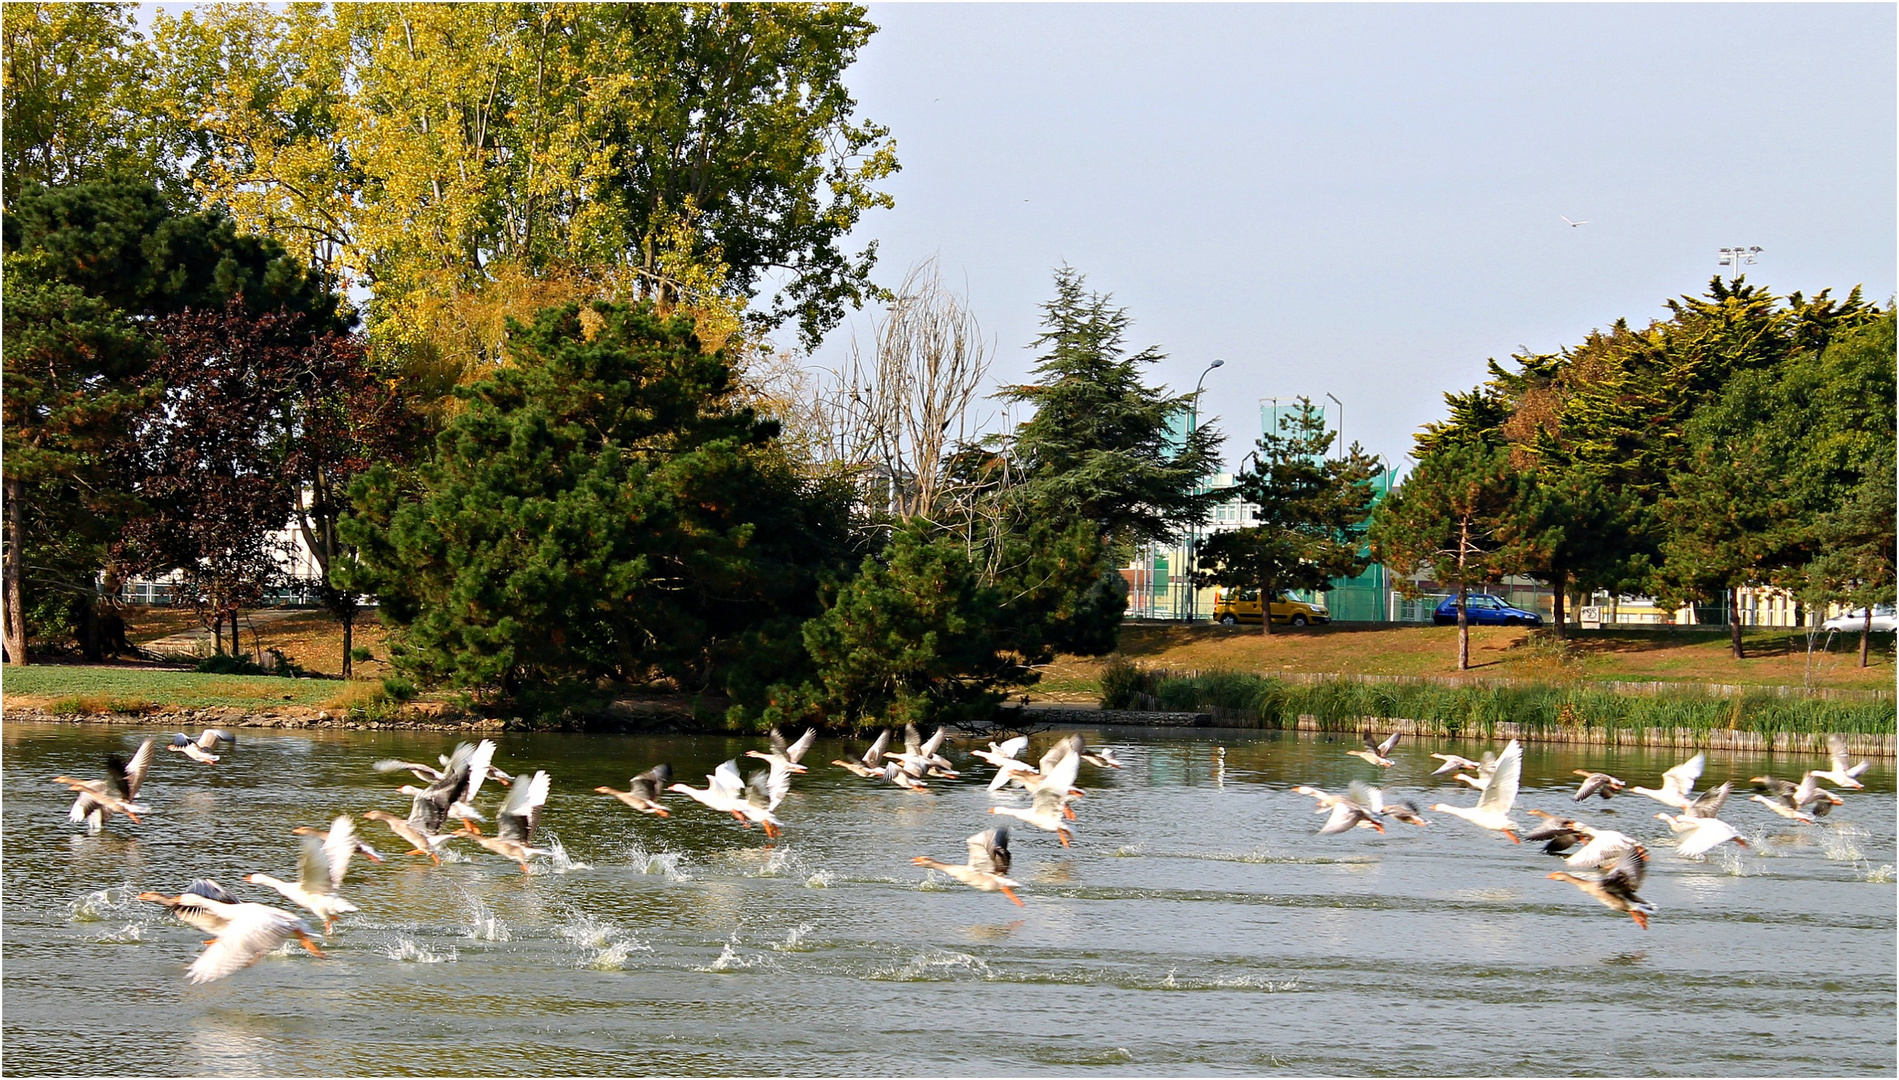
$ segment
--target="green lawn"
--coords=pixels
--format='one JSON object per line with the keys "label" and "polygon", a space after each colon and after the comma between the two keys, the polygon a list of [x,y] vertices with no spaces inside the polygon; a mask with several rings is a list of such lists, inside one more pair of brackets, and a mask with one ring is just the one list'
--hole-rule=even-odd
{"label": "green lawn", "polygon": [[138,668],[67,665],[34,665],[0,670],[0,691],[11,705],[41,708],[56,713],[143,712],[185,708],[235,707],[256,709],[282,705],[321,707],[344,693],[348,684],[335,680],[210,674]]}

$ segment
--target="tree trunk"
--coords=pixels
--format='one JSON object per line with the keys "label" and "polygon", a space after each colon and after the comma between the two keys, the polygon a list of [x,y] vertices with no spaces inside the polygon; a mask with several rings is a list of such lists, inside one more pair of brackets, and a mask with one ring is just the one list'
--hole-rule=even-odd
{"label": "tree trunk", "polygon": [[1272,627],[1270,607],[1270,598],[1272,594],[1270,584],[1266,579],[1262,578],[1259,583],[1259,591],[1263,634],[1270,637],[1272,633]]}
{"label": "tree trunk", "polygon": [[22,561],[24,557],[24,484],[17,479],[9,478],[4,481],[4,516],[5,542],[4,567],[0,574],[4,578],[3,596],[0,601],[4,608],[4,646],[8,663],[24,666],[28,663],[22,601]]}
{"label": "tree trunk", "polygon": [[1457,614],[1458,638],[1457,671],[1466,671],[1469,667],[1469,628],[1467,614],[1467,590],[1466,568],[1469,549],[1469,519],[1461,521],[1458,555],[1458,593]]}
{"label": "tree trunk", "polygon": [[1553,572],[1553,618],[1555,638],[1562,640],[1566,638],[1565,617],[1565,596],[1568,577],[1566,571],[1558,569]]}
{"label": "tree trunk", "polygon": [[346,679],[350,678],[352,673],[352,641],[354,612],[340,618],[342,626],[343,638],[342,678]]}
{"label": "tree trunk", "polygon": [[1740,617],[1739,594],[1739,586],[1729,588],[1729,599],[1730,613],[1729,617],[1732,651],[1734,659],[1745,659]]}
{"label": "tree trunk", "polygon": [[1865,616],[1859,642],[1859,667],[1864,668],[1868,666],[1869,658],[1869,641],[1873,612],[1873,606],[1869,603],[1865,610]]}

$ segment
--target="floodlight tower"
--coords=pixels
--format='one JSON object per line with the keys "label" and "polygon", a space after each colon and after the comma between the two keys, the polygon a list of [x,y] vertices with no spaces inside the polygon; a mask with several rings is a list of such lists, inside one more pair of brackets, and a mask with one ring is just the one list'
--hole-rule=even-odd
{"label": "floodlight tower", "polygon": [[1738,246],[1720,248],[1718,265],[1733,267],[1730,272],[1731,284],[1737,283],[1742,274],[1741,265],[1752,265],[1756,263],[1756,256],[1764,250],[1758,246],[1742,247]]}

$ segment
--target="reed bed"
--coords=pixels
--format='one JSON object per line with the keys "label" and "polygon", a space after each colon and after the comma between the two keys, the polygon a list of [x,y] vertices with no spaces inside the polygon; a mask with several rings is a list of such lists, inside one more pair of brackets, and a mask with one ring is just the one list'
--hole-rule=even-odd
{"label": "reed bed", "polygon": [[1723,695],[1696,688],[1676,692],[1620,693],[1584,684],[1453,685],[1423,681],[1333,679],[1293,681],[1236,671],[1183,672],[1143,668],[1117,659],[1102,673],[1102,708],[1211,713],[1223,726],[1355,732],[1373,723],[1400,720],[1415,733],[1465,737],[1520,736],[1606,743],[1633,741],[1628,734],[1660,730],[1703,745],[1726,741],[1802,746],[1831,734],[1874,736],[1887,745],[1895,731],[1895,705],[1890,701],[1859,701],[1783,696],[1769,687],[1758,693]]}

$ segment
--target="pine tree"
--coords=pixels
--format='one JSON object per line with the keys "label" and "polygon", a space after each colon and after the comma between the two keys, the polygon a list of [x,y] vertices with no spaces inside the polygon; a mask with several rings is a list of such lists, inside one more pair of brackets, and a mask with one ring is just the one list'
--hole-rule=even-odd
{"label": "pine tree", "polygon": [[1113,550],[1122,551],[1142,542],[1168,540],[1203,518],[1224,493],[1204,491],[1205,482],[1217,469],[1221,435],[1210,425],[1200,425],[1182,440],[1172,435],[1172,424],[1192,409],[1192,395],[1171,395],[1142,383],[1142,372],[1164,356],[1154,347],[1129,355],[1125,346],[1130,317],[1105,294],[1087,292],[1083,275],[1065,266],[1056,272],[1056,297],[1044,305],[1043,331],[1035,345],[1045,349],[1033,371],[1036,382],[1004,388],[1001,398],[1034,407],[1034,417],[1017,427],[1012,443],[1025,478],[1013,495],[1028,514],[1066,526],[1076,521],[1089,521]]}

